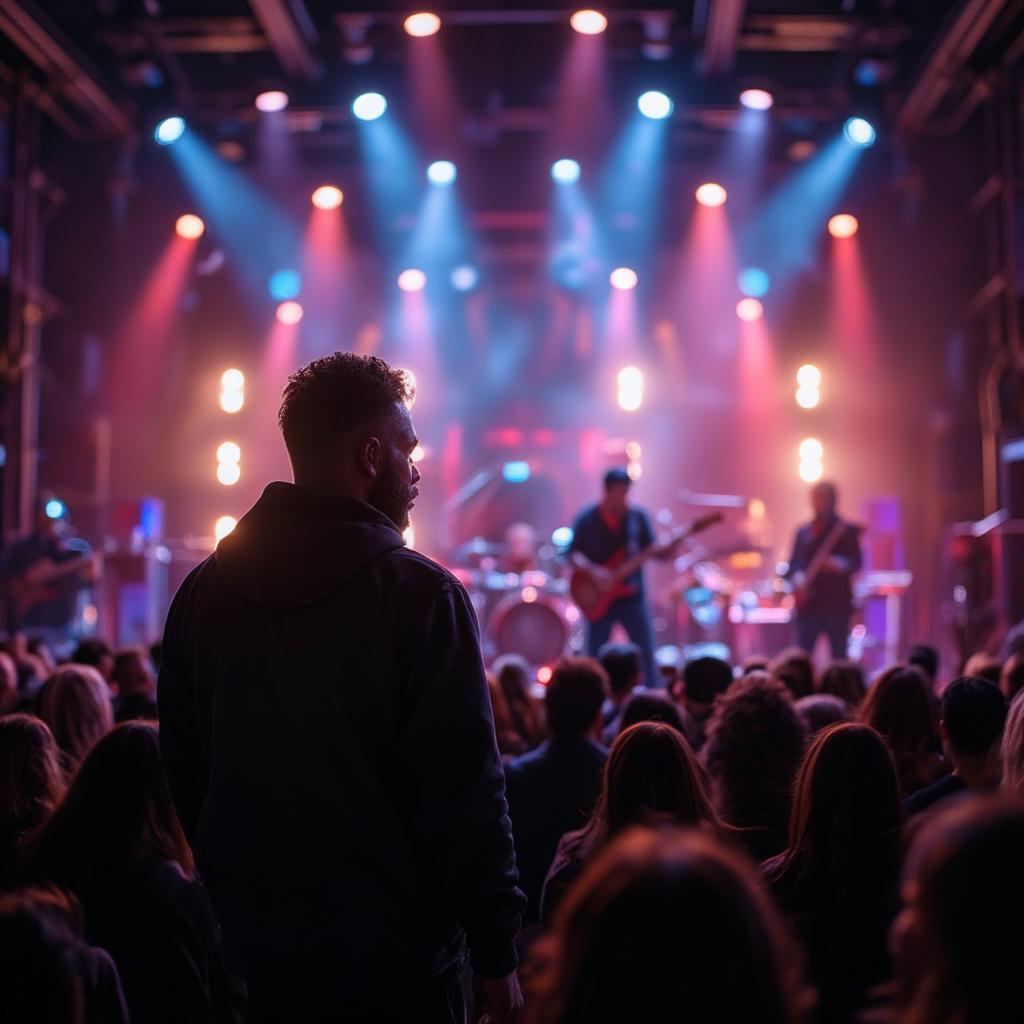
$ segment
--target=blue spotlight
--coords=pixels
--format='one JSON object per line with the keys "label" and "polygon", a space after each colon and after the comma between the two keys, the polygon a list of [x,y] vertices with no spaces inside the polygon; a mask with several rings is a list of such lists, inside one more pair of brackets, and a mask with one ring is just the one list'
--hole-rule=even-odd
{"label": "blue spotlight", "polygon": [[452,161],[446,160],[439,160],[431,163],[427,169],[427,178],[433,184],[441,186],[449,185],[455,182],[457,175],[457,170],[455,165]]}
{"label": "blue spotlight", "polygon": [[476,268],[472,265],[464,264],[454,268],[450,276],[451,284],[457,291],[466,292],[473,290],[479,282],[479,274]]}
{"label": "blue spotlight", "polygon": [[177,141],[184,134],[186,127],[184,119],[179,116],[172,116],[159,122],[154,132],[154,138],[157,143],[163,146],[169,145]]}
{"label": "blue spotlight", "polygon": [[564,550],[568,548],[572,543],[574,536],[574,532],[572,528],[568,526],[563,526],[555,529],[552,534],[551,541],[556,548]]}
{"label": "blue spotlight", "polygon": [[45,514],[49,519],[54,520],[63,519],[67,513],[66,505],[60,500],[56,498],[51,498],[46,503],[44,507]]}
{"label": "blue spotlight", "polygon": [[577,182],[581,175],[581,169],[580,165],[576,160],[568,158],[562,158],[554,162],[551,169],[551,175],[553,180],[561,184],[569,184]]}
{"label": "blue spotlight", "polygon": [[739,289],[743,295],[754,298],[761,298],[767,294],[770,289],[770,277],[764,270],[754,267],[742,269],[738,276],[738,283]]}
{"label": "blue spotlight", "polygon": [[502,472],[503,478],[507,483],[523,483],[529,481],[531,474],[531,469],[529,463],[525,461],[512,461],[504,463]]}
{"label": "blue spotlight", "polygon": [[270,277],[268,283],[268,292],[271,297],[279,302],[296,298],[301,293],[302,281],[301,274],[297,270],[288,268],[275,271]]}
{"label": "blue spotlight", "polygon": [[860,148],[869,148],[875,143],[877,136],[876,130],[870,122],[860,117],[851,117],[845,123],[843,129],[844,136],[850,144]]}
{"label": "blue spotlight", "polygon": [[638,98],[637,105],[640,113],[649,119],[656,120],[664,119],[670,116],[674,108],[673,101],[665,94],[659,91],[647,91]]}
{"label": "blue spotlight", "polygon": [[388,104],[386,99],[381,93],[371,92],[358,95],[352,104],[352,111],[355,117],[363,121],[373,121],[381,117],[386,112]]}

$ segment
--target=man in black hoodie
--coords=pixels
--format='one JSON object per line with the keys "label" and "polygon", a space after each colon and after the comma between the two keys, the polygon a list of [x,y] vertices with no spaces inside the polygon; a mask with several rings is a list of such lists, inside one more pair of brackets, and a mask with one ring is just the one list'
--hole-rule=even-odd
{"label": "man in black hoodie", "polygon": [[495,1022],[517,1019],[521,1007],[514,948],[522,908],[492,717],[473,610],[464,590],[447,571],[402,544],[420,474],[410,458],[417,442],[407,405],[412,398],[406,376],[377,358],[337,352],[297,371],[288,382],[279,416],[296,483],[272,482],[215,553],[188,576],[174,599],[165,631],[159,685],[162,750],[175,804],[222,920],[230,968],[248,983],[254,1021],[463,1021],[459,965],[466,946],[484,1007]]}

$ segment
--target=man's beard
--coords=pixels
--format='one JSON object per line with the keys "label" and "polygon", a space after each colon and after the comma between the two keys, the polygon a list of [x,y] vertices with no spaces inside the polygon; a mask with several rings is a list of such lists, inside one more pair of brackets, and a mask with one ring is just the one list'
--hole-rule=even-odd
{"label": "man's beard", "polygon": [[369,503],[389,518],[398,528],[403,533],[410,525],[409,512],[413,489],[403,484],[399,477],[389,469],[376,481],[369,497]]}

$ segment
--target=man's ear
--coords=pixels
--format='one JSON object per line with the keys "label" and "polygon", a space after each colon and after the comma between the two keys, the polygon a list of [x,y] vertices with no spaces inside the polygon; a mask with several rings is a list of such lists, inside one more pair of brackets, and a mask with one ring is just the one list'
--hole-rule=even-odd
{"label": "man's ear", "polygon": [[380,440],[376,437],[369,437],[362,443],[360,451],[360,460],[363,468],[372,478],[376,479],[382,471],[383,461],[383,452]]}

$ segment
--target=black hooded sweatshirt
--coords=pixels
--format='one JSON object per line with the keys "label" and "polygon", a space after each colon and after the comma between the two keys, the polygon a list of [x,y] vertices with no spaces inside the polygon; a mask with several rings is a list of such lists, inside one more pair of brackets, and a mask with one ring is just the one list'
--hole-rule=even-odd
{"label": "black hooded sweatshirt", "polygon": [[172,603],[165,631],[159,685],[162,752],[176,807],[223,923],[229,967],[255,989],[327,1003],[368,1000],[414,988],[450,967],[467,943],[473,969],[483,977],[501,977],[516,967],[514,944],[524,900],[518,889],[512,840],[475,615],[463,587],[443,568],[407,548],[392,521],[363,502],[281,482],[272,483],[216,551],[187,577]]}

